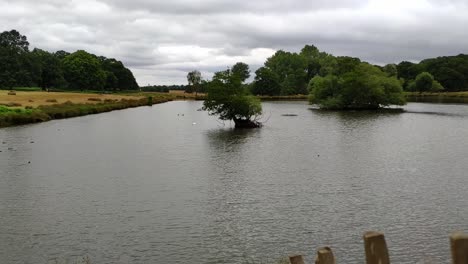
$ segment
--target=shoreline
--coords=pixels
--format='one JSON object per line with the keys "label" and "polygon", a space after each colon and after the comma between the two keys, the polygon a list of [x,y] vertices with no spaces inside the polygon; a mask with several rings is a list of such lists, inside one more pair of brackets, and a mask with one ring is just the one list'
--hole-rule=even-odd
{"label": "shoreline", "polygon": [[421,93],[417,92],[405,92],[405,97],[408,102],[416,102],[439,103],[457,103],[468,104],[468,90],[463,92],[445,92],[435,93],[425,92]]}
{"label": "shoreline", "polygon": [[[19,92],[20,96],[11,95],[0,100],[0,128],[43,122],[52,120],[76,117],[144,106],[149,106],[176,100],[205,100],[205,94],[196,95],[185,93],[167,93],[147,92],[125,93],[117,93],[109,95],[101,95],[89,93],[64,92],[60,92],[60,99],[65,102],[59,103],[53,96],[57,97],[57,93],[51,93],[41,92],[41,96],[52,99],[43,100],[43,104],[32,106],[33,99],[24,100],[25,93],[28,99],[31,92]],[[468,103],[468,92],[419,93],[411,92],[405,92],[405,96],[408,102],[456,103]],[[308,95],[294,95],[292,96],[256,96],[262,101],[308,101]],[[88,100],[75,101],[72,96],[77,94]],[[66,98],[71,100],[64,101]]]}
{"label": "shoreline", "polygon": [[119,101],[94,103],[96,104],[88,103],[79,104],[70,102],[70,101],[59,104],[47,105],[43,105],[33,109],[11,108],[0,105],[0,128],[23,125],[44,122],[52,120],[62,119],[89,115],[102,113],[144,106],[150,106],[167,102],[174,100],[170,98],[155,98],[150,96],[146,98],[136,99],[123,99]]}

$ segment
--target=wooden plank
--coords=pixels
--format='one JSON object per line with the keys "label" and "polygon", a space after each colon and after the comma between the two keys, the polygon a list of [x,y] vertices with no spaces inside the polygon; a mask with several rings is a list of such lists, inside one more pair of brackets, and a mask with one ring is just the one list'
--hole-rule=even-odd
{"label": "wooden plank", "polygon": [[468,264],[468,235],[461,232],[456,232],[451,235],[450,239],[453,264]]}
{"label": "wooden plank", "polygon": [[389,264],[390,262],[388,251],[385,239],[384,234],[377,232],[372,231],[370,232],[366,232],[363,237],[365,245],[366,261],[367,264]]}
{"label": "wooden plank", "polygon": [[315,259],[315,264],[335,264],[335,261],[333,253],[330,247],[322,247],[324,248],[320,248],[317,252],[316,261]]}
{"label": "wooden plank", "polygon": [[291,264],[305,264],[303,259],[302,255],[298,255],[294,256],[291,256],[289,257],[290,261]]}

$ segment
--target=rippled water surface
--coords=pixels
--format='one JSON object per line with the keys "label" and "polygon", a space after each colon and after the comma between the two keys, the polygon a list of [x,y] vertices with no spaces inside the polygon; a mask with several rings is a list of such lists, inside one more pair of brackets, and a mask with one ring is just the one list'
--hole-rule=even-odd
{"label": "rippled water surface", "polygon": [[259,263],[295,253],[304,253],[311,260],[316,248],[327,245],[332,247],[340,263],[364,263],[364,252],[361,236],[364,231],[375,230],[385,232],[393,263],[416,263],[424,260],[433,263],[450,263],[448,234],[455,230],[468,230],[468,105],[448,105],[411,103],[404,108],[409,112],[396,114],[316,112],[303,102],[284,102],[264,103],[266,124],[262,129],[237,131],[200,111],[201,102],[173,102],[164,104],[25,126],[0,129],[0,263],[43,263],[89,256],[93,263],[248,263]]}

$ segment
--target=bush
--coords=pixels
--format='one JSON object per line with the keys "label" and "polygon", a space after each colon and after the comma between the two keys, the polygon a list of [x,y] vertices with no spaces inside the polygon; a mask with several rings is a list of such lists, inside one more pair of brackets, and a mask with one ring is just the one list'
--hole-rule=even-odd
{"label": "bush", "polygon": [[95,101],[100,102],[103,100],[99,98],[88,98],[88,101]]}
{"label": "bush", "polygon": [[324,77],[316,76],[311,80],[309,85],[312,96],[310,98],[323,109],[375,109],[391,105],[404,105],[405,101],[401,84],[395,77],[390,77],[378,68],[367,63],[359,63],[351,67],[336,75],[330,74]]}
{"label": "bush", "polygon": [[46,102],[52,103],[56,103],[59,102],[55,99],[47,99]]}
{"label": "bush", "polygon": [[438,81],[434,80],[434,79],[433,75],[427,72],[423,72],[418,75],[417,76],[414,82],[410,82],[409,89],[410,87],[410,91],[417,91],[421,93],[424,92],[438,92],[444,90],[444,88]]}

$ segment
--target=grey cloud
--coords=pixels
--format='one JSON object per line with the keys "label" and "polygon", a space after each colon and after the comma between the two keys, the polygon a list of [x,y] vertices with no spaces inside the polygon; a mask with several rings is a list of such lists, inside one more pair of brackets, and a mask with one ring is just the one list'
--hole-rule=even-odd
{"label": "grey cloud", "polygon": [[355,56],[373,63],[383,64],[405,60],[417,61],[429,57],[468,53],[468,37],[465,28],[468,23],[468,7],[463,0],[416,0],[412,1],[396,0],[375,0],[363,1],[357,0],[311,1],[301,0],[289,1],[275,0],[271,1],[183,0],[160,1],[148,0],[90,0],[72,1],[50,0],[0,0],[0,31],[15,29],[28,36],[31,45],[51,51],[63,49],[71,52],[80,49],[121,60],[133,70],[140,84],[184,83],[187,70],[200,69],[206,78],[211,76],[214,71],[221,70],[238,61],[246,61],[254,70],[277,49],[297,51],[306,44],[314,44],[322,50],[337,55]]}
{"label": "grey cloud", "polygon": [[104,0],[107,4],[128,10],[147,10],[158,13],[166,13],[179,15],[184,14],[196,14],[200,15],[205,14],[233,13],[248,12],[263,13],[267,12],[282,13],[290,11],[298,11],[306,9],[313,9],[315,10],[337,8],[345,8],[359,6],[368,1],[358,0],[316,0],[312,1],[302,0],[287,1],[281,0],[267,0],[243,1],[221,0],[206,0],[202,1],[184,0],[159,1],[147,0],[136,0],[132,1],[122,0]]}

